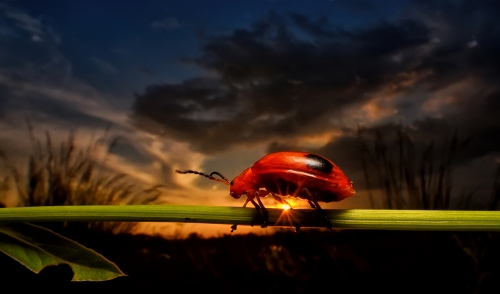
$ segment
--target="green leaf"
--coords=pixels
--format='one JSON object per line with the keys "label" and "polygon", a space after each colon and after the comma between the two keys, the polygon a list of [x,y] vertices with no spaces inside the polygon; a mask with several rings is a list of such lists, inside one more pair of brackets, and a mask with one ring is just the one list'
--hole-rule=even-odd
{"label": "green leaf", "polygon": [[72,269],[74,274],[72,281],[104,281],[113,279],[117,277],[126,275],[114,264],[96,252],[78,243],[42,227],[27,223],[4,223],[0,225],[0,250],[24,265],[33,272],[39,273],[44,267],[61,264],[68,264]]}

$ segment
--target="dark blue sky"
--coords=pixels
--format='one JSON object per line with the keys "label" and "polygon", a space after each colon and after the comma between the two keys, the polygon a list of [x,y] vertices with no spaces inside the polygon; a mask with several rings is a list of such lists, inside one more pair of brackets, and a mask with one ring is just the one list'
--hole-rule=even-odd
{"label": "dark blue sky", "polygon": [[291,13],[300,13],[314,19],[326,18],[330,26],[351,29],[397,17],[407,6],[407,1],[385,1],[381,4],[363,0],[351,1],[216,1],[205,2],[195,1],[134,1],[12,1],[12,6],[21,9],[53,30],[61,38],[57,48],[71,61],[74,75],[87,81],[101,90],[123,95],[125,99],[132,99],[131,91],[142,91],[147,84],[167,81],[178,82],[201,73],[201,68],[185,65],[180,61],[180,57],[194,57],[199,54],[204,35],[223,34],[228,33],[237,28],[249,28],[253,23],[266,17],[269,12],[274,12],[285,17]]}

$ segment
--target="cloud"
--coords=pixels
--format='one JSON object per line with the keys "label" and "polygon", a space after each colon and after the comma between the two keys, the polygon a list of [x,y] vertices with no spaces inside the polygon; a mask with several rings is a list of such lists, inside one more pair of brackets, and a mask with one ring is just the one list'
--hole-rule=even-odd
{"label": "cloud", "polygon": [[[467,103],[474,105],[487,98],[484,91],[477,91],[481,86],[491,90],[499,74],[496,53],[500,46],[489,25],[496,20],[497,12],[491,12],[486,4],[481,5],[466,1],[460,5],[441,1],[425,6],[418,1],[404,15],[391,21],[386,20],[356,29],[333,28],[325,17],[315,21],[306,16],[295,13],[288,18],[272,13],[249,29],[236,29],[230,34],[208,36],[202,48],[203,54],[195,58],[185,58],[184,61],[194,64],[210,72],[211,76],[190,79],[178,84],[151,85],[142,93],[136,95],[132,118],[137,125],[148,130],[161,129],[164,134],[188,143],[195,150],[206,153],[220,152],[234,146],[252,144],[310,136],[344,128],[353,128],[359,123],[371,125],[393,122],[402,118],[408,123],[423,121],[429,116],[438,117],[446,121],[455,115],[469,111],[461,105]],[[474,37],[481,46],[466,46],[472,35],[464,34],[442,35],[454,28],[465,28],[461,21],[465,16],[474,27]],[[466,15],[464,7],[471,7],[477,17]],[[444,15],[432,14],[433,9],[448,9]],[[293,27],[303,30],[308,36],[294,34]],[[472,123],[465,118],[454,122]],[[426,15],[422,20],[415,16]]]}
{"label": "cloud", "polygon": [[32,34],[33,35],[37,35],[39,36],[44,34],[43,31],[41,21],[38,19],[34,18],[27,14],[23,12],[16,10],[9,10],[5,12],[5,16],[12,19],[16,21],[16,25],[26,31]]}
{"label": "cloud", "polygon": [[[197,65],[215,74],[214,77],[203,77],[190,79],[178,84],[151,85],[141,94],[136,94],[133,118],[137,125],[148,130],[162,129],[165,135],[190,143],[192,149],[207,153],[220,152],[238,144],[250,145],[267,141],[271,139],[300,137],[311,132],[323,133],[327,130],[344,127],[333,122],[332,118],[343,118],[343,113],[353,107],[358,107],[369,99],[366,93],[376,92],[390,83],[397,83],[402,72],[412,68],[415,60],[409,59],[396,63],[391,60],[393,55],[428,43],[428,29],[415,21],[407,20],[391,23],[384,22],[374,27],[349,32],[322,28],[322,22],[308,22],[305,16],[292,16],[292,22],[306,28],[314,42],[303,40],[293,35],[282,17],[272,13],[266,20],[256,23],[252,29],[237,29],[231,34],[208,37],[201,56],[183,60]],[[380,36],[391,41],[387,44],[381,44]]]}

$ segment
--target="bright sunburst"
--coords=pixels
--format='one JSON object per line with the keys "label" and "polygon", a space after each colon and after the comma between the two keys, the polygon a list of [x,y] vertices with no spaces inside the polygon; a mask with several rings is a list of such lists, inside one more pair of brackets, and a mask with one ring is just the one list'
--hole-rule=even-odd
{"label": "bright sunburst", "polygon": [[286,211],[290,209],[291,208],[290,205],[286,204],[282,204],[281,207],[282,209]]}

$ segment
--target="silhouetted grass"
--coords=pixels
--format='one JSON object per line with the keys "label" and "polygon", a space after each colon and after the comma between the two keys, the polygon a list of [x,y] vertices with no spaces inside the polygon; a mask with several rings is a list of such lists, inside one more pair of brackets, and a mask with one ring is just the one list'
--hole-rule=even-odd
{"label": "silhouetted grass", "polygon": [[488,209],[491,210],[496,210],[500,201],[500,162],[497,162],[497,167],[495,175],[495,179],[493,184],[492,191],[488,205]]}
{"label": "silhouetted grass", "polygon": [[[373,146],[369,146],[364,137],[366,132],[358,127],[358,138],[362,147],[362,164],[371,205],[374,208],[403,209],[468,209],[473,192],[453,193],[453,174],[454,162],[458,153],[468,146],[471,138],[460,140],[455,130],[450,137],[444,137],[440,143],[435,140],[420,144],[415,143],[411,136],[406,133],[400,125],[395,130],[395,134],[384,134],[388,136],[393,136],[393,140],[388,140],[378,130],[370,134],[374,136]],[[489,204],[487,209],[493,210],[498,204],[500,197],[499,189],[500,185],[498,178],[500,174],[499,168]],[[452,196],[456,201],[452,202]]]}
{"label": "silhouetted grass", "polygon": [[[111,139],[108,145],[107,130],[104,136],[90,142],[86,148],[78,148],[75,143],[75,131],[70,132],[67,139],[62,141],[58,146],[54,146],[49,132],[45,132],[45,141],[40,140],[35,136],[32,125],[28,122],[29,134],[33,149],[32,155],[30,155],[27,170],[24,174],[18,167],[10,163],[4,152],[0,152],[0,156],[6,164],[9,173],[3,181],[8,184],[8,178],[13,179],[14,187],[3,186],[3,193],[7,189],[14,189],[18,196],[20,206],[47,206],[70,205],[122,205],[147,204],[154,203],[160,195],[159,185],[146,189],[127,175],[122,173],[118,173],[106,167],[105,162],[108,153],[118,141],[119,137]],[[116,232],[129,231],[136,223],[102,222],[93,222],[84,224],[90,228],[94,228]],[[105,148],[106,152],[99,156],[99,148]]]}

